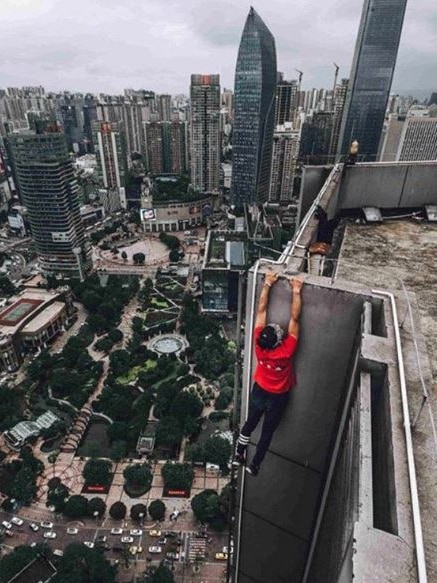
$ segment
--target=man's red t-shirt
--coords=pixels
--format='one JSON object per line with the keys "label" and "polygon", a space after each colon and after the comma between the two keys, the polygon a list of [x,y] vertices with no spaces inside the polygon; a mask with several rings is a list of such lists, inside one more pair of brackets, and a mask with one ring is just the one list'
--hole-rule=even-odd
{"label": "man's red t-shirt", "polygon": [[255,352],[258,362],[254,377],[255,382],[266,391],[274,393],[283,393],[289,391],[295,383],[295,379],[293,366],[291,358],[295,351],[297,346],[297,339],[293,336],[287,335],[278,347],[271,349],[262,349],[257,342],[264,327],[256,327],[254,332]]}

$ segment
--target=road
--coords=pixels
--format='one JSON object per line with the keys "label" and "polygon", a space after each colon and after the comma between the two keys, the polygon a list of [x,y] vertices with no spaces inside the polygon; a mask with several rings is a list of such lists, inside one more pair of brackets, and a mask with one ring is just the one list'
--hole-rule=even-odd
{"label": "road", "polygon": [[[225,535],[210,533],[207,539],[207,559],[201,566],[199,572],[195,571],[193,566],[185,563],[189,537],[196,535],[195,531],[184,531],[180,529],[182,523],[166,521],[161,525],[149,522],[142,527],[130,520],[116,521],[109,517],[102,520],[89,519],[69,521],[60,515],[53,515],[47,508],[45,515],[34,521],[40,528],[35,533],[29,526],[31,520],[25,518],[24,513],[28,509],[22,509],[20,514],[24,521],[22,526],[12,525],[12,537],[5,536],[1,546],[4,553],[9,553],[15,546],[46,542],[53,549],[62,550],[71,543],[86,542],[96,544],[97,537],[107,537],[102,541],[106,558],[112,562],[119,561],[119,581],[131,581],[134,573],[139,574],[144,572],[150,564],[159,563],[170,550],[174,550],[173,537],[166,537],[166,542],[158,544],[158,536],[150,536],[149,531],[160,529],[161,536],[168,531],[174,531],[182,542],[178,547],[178,559],[173,561],[175,580],[179,582],[204,581],[204,583],[221,583],[225,581],[224,572],[226,566],[223,562],[214,560],[215,552],[221,552],[223,547],[227,542]],[[129,550],[134,546],[142,550],[135,555],[124,553],[119,547]],[[0,510],[0,521],[10,521],[12,515]],[[39,522],[43,519],[52,523],[52,528],[43,528]],[[134,542],[121,543],[121,536],[131,536]],[[122,534],[111,534],[111,528],[123,528]],[[161,547],[160,553],[149,553],[149,547]],[[46,532],[55,532],[55,538],[51,539],[43,537]],[[77,534],[68,534],[67,529],[72,527],[78,530]],[[139,531],[138,534],[131,534],[134,529]]]}

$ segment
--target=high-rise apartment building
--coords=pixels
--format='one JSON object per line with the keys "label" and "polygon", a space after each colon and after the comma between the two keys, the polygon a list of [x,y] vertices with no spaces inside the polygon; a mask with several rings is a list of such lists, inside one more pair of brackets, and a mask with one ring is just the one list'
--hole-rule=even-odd
{"label": "high-rise apartment building", "polygon": [[34,133],[10,134],[7,139],[12,158],[14,181],[19,190],[22,203],[27,207],[27,216],[30,224],[32,237],[35,243],[41,270],[45,274],[62,274],[68,277],[83,277],[90,267],[90,250],[85,241],[84,229],[80,216],[78,192],[79,188],[75,176],[67,145],[66,137],[54,127],[47,127],[44,133]]}
{"label": "high-rise apartment building", "polygon": [[188,169],[187,150],[187,122],[147,122],[144,124],[145,144],[145,151],[146,165],[149,172],[154,175],[166,173],[182,175],[187,173]]}
{"label": "high-rise apartment building", "polygon": [[220,143],[220,86],[219,75],[201,75],[191,74],[190,97],[191,108],[190,121],[190,147],[191,169],[191,181],[194,188],[202,191],[209,192],[219,189]]}
{"label": "high-rise apartment building", "polygon": [[417,107],[410,110],[408,116],[393,114],[389,115],[381,150],[380,161],[414,161],[437,160],[437,117],[429,117],[429,109]]}
{"label": "high-rise apartment building", "polygon": [[184,121],[173,121],[169,126],[169,133],[170,153],[171,157],[170,168],[171,173],[180,175],[188,173],[188,154],[189,150],[188,145],[188,123]]}
{"label": "high-rise apartment building", "polygon": [[172,100],[171,95],[163,94],[158,96],[157,100],[158,112],[160,121],[171,121],[172,107]]}
{"label": "high-rise apartment building", "polygon": [[126,163],[120,124],[116,123],[102,122],[95,121],[92,125],[93,133],[93,140],[95,147],[97,163],[97,169],[100,181],[102,186],[107,189],[118,189],[125,186],[125,171]]}
{"label": "high-rise apartment building", "polygon": [[263,21],[253,8],[250,8],[241,39],[237,60],[235,79],[235,112],[233,136],[233,168],[231,194],[234,204],[240,206],[244,203],[265,202],[268,198],[271,167],[277,76],[276,51],[274,38]]}
{"label": "high-rise apartment building", "polygon": [[343,119],[341,125],[338,147],[338,154],[346,154],[352,141],[358,140],[360,156],[364,159],[371,161],[376,159],[381,134],[394,71],[407,0],[365,0],[361,18],[345,103]]}
{"label": "high-rise apartment building", "polygon": [[300,130],[294,130],[291,123],[277,126],[274,133],[273,140],[272,170],[271,175],[269,197],[269,202],[275,202],[288,201],[292,198],[300,145]]}
{"label": "high-rise apartment building", "polygon": [[330,155],[330,148],[334,114],[331,112],[321,112],[314,112],[306,118],[301,128],[300,152],[299,157],[304,163],[314,165],[325,164],[331,162]]}
{"label": "high-rise apartment building", "polygon": [[282,125],[288,122],[293,122],[297,110],[298,90],[298,81],[294,80],[288,81],[284,79],[281,74],[277,87],[276,93],[275,114],[275,127]]}

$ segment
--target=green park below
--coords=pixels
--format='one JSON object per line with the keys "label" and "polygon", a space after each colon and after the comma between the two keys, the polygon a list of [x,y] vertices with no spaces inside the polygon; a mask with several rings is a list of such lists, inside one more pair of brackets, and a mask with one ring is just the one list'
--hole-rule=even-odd
{"label": "green park below", "polygon": [[141,371],[148,372],[154,369],[157,365],[157,361],[149,359],[143,365],[139,365],[134,367],[130,369],[128,373],[117,378],[117,382],[122,385],[125,385],[136,381]]}

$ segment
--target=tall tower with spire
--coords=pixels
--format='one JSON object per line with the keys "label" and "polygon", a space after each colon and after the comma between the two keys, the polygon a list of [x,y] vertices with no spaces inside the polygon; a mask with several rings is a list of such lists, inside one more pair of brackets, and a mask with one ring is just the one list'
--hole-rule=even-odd
{"label": "tall tower with spire", "polygon": [[256,11],[251,6],[244,28],[238,52],[235,77],[235,114],[233,134],[233,163],[231,193],[233,203],[238,206],[247,203],[261,203],[268,199],[271,169],[277,75],[276,49],[274,37]]}

